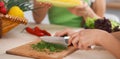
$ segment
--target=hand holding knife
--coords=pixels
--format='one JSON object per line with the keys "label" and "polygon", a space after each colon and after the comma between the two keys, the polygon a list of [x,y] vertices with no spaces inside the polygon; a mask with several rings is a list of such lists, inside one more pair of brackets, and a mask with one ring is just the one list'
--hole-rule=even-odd
{"label": "hand holding knife", "polygon": [[54,43],[61,44],[65,46],[68,46],[68,41],[69,37],[61,37],[49,36],[43,36],[39,38],[42,38],[40,39],[46,42]]}
{"label": "hand holding knife", "polygon": [[[42,40],[46,42],[54,43],[61,44],[67,47],[72,46],[72,44],[68,45],[68,41],[70,37],[65,35],[65,36],[60,37],[50,36],[44,36],[40,37],[41,39]],[[91,46],[87,47],[93,49],[95,48],[95,45],[93,45]]]}

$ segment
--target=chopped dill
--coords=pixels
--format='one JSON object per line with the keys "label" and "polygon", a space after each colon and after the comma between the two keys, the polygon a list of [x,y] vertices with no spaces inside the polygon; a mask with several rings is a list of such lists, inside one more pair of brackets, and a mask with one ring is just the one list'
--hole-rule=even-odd
{"label": "chopped dill", "polygon": [[53,52],[60,52],[67,49],[67,47],[61,44],[50,43],[48,42],[42,41],[36,44],[32,44],[32,48],[38,51],[39,51],[48,52],[46,51]]}

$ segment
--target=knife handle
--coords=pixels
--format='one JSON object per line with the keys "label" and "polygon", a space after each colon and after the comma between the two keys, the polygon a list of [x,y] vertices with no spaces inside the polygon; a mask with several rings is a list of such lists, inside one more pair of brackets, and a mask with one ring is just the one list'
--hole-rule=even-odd
{"label": "knife handle", "polygon": [[62,36],[60,37],[67,37],[69,35],[66,34]]}
{"label": "knife handle", "polygon": [[69,44],[68,43],[68,41],[70,37],[66,36],[64,37],[65,43]]}

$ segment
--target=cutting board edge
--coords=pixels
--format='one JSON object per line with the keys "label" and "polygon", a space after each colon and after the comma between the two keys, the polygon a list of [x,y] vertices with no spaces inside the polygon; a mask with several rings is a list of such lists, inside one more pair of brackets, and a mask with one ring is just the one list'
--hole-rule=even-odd
{"label": "cutting board edge", "polygon": [[47,56],[43,58],[44,57],[37,57],[39,58],[32,56],[21,55],[14,53],[9,52],[11,51],[6,51],[6,54],[9,54],[18,56],[31,58],[40,59],[63,59],[63,57],[55,58],[54,58]]}

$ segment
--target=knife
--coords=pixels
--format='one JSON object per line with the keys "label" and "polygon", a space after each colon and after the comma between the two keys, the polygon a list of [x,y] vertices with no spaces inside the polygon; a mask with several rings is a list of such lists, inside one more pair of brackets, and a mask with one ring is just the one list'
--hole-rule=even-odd
{"label": "knife", "polygon": [[68,46],[68,41],[69,37],[68,36],[62,37],[49,36],[43,36],[39,38],[42,38],[40,39],[46,42],[54,43],[58,44],[62,44],[63,45]]}
{"label": "knife", "polygon": [[[52,43],[61,44],[67,47],[69,46],[68,43],[69,37],[67,36],[60,37],[50,36],[43,36],[39,38],[42,38],[40,39],[46,42]],[[88,46],[88,48],[94,49],[96,46],[97,45],[91,45],[93,46]],[[71,43],[70,47],[72,45]]]}

